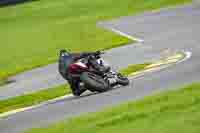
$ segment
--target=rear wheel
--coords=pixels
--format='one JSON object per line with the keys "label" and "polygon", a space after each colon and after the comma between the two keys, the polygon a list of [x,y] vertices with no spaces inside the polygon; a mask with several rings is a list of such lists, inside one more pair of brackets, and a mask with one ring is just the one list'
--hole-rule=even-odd
{"label": "rear wheel", "polygon": [[108,90],[109,88],[110,90],[110,87],[108,83],[108,82],[105,81],[102,77],[92,73],[88,72],[84,72],[80,77],[81,81],[84,82],[86,88],[91,91],[103,92]]}

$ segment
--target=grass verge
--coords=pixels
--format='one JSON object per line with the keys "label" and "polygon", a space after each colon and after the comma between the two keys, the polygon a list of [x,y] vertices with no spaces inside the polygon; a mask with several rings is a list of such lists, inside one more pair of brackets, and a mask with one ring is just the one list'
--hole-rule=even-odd
{"label": "grass verge", "polygon": [[[44,90],[30,94],[19,96],[12,98],[0,101],[0,113],[1,113],[17,109],[21,108],[38,104],[48,100],[53,99],[57,97],[63,96],[67,94],[71,93],[71,91],[68,85],[63,85],[61,86]],[[144,69],[147,64],[138,64],[136,65],[132,65],[127,68],[122,70],[123,74],[125,74],[127,75],[136,71],[142,70],[143,67]]]}
{"label": "grass verge", "polygon": [[36,67],[48,64],[56,61],[58,50],[62,48],[66,48],[72,51],[89,51],[105,49],[127,44],[130,40],[96,26],[97,21],[107,20],[116,17],[128,15],[131,15],[148,10],[158,9],[158,8],[190,2],[192,0],[125,0],[116,2],[112,0],[39,0],[37,1],[10,7],[0,8],[0,30],[1,41],[0,50],[0,79],[5,78],[11,75]]}
{"label": "grass verge", "polygon": [[135,102],[131,102],[112,108],[106,110],[102,112],[95,113],[82,116],[61,122],[50,126],[46,128],[32,129],[26,132],[27,133],[74,133],[103,133],[107,132],[112,133],[123,133],[121,132],[131,133],[135,132],[140,133],[146,133],[144,132],[153,133],[177,133],[177,131],[184,133],[199,133],[200,129],[199,122],[200,124],[200,83],[195,83],[180,89],[171,91],[147,97],[141,100]]}
{"label": "grass verge", "polygon": [[44,90],[43,90],[30,94],[19,96],[12,98],[7,99],[5,100],[1,100],[0,103],[0,113],[1,113],[17,109],[29,106],[38,104],[48,100],[56,98],[71,93],[71,91],[68,85],[64,85],[57,87]]}

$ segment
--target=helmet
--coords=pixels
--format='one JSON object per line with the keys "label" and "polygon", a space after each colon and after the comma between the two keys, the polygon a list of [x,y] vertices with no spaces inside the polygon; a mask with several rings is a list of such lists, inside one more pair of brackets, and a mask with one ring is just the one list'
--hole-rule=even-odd
{"label": "helmet", "polygon": [[67,50],[63,49],[61,49],[60,52],[60,56],[69,56],[70,54]]}

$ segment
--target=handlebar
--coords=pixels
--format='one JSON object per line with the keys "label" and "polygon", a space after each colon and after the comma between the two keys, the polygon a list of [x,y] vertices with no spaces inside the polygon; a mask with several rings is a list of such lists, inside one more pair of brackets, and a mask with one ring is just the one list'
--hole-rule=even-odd
{"label": "handlebar", "polygon": [[101,55],[105,53],[106,52],[101,51],[97,51],[92,53],[88,56],[88,59],[96,59],[101,58],[100,54]]}

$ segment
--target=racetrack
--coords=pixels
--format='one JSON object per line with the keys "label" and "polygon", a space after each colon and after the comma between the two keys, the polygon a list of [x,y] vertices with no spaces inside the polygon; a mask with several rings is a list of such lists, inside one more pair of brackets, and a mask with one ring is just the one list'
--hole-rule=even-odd
{"label": "racetrack", "polygon": [[[28,128],[33,127],[44,126],[50,123],[67,118],[79,115],[79,114],[91,112],[99,110],[109,106],[114,105],[136,99],[141,98],[146,95],[150,95],[157,92],[170,88],[175,88],[193,82],[200,80],[200,64],[199,60],[200,56],[200,44],[199,46],[200,38],[199,39],[200,31],[200,8],[193,5],[188,5],[180,8],[163,10],[159,12],[146,13],[142,15],[126,17],[123,17],[119,19],[108,22],[101,23],[100,25],[109,29],[114,29],[130,36],[135,36],[144,40],[142,44],[128,46],[111,50],[105,56],[113,65],[119,68],[124,67],[132,63],[141,63],[145,61],[153,60],[160,57],[160,54],[169,49],[173,51],[188,51],[192,52],[192,57],[186,61],[175,65],[163,70],[147,74],[144,76],[133,79],[130,86],[95,95],[85,96],[78,98],[69,98],[37,108],[9,116],[6,118],[0,118],[0,129],[1,133],[15,133],[20,132]],[[38,70],[41,75],[48,73],[54,76],[56,64],[54,64],[44,69],[37,69],[27,73],[14,77],[18,80],[23,79],[28,76],[31,77],[26,84],[32,83],[33,87],[29,90],[25,91],[35,90],[38,86],[35,78],[38,77],[37,72]],[[0,97],[8,97],[9,95],[5,88],[2,88],[2,93],[5,89],[5,95]],[[63,82],[58,78],[55,82],[55,84]],[[54,77],[46,75],[47,79],[51,79],[49,82],[55,78],[47,78],[48,77]],[[14,96],[18,91],[14,92],[10,89]],[[32,75],[35,71],[36,75]],[[40,78],[44,78],[43,76],[39,76]],[[24,80],[20,82],[25,82]],[[20,92],[19,94],[24,92]]]}

